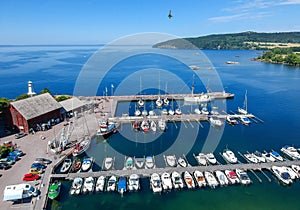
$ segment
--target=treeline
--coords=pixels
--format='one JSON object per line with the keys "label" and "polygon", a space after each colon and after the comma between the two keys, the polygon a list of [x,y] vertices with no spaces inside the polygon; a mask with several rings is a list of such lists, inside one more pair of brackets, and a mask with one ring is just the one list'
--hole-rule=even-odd
{"label": "treeline", "polygon": [[298,66],[300,66],[300,57],[299,53],[300,51],[300,47],[294,48],[275,48],[268,51],[264,52],[262,56],[258,56],[257,59],[260,60],[267,62],[277,63],[281,63],[289,65]]}
{"label": "treeline", "polygon": [[156,44],[152,47],[157,48],[167,48],[190,49],[196,48],[201,49],[261,49],[267,49],[268,46],[262,46],[258,44],[252,42],[263,42],[286,43],[300,43],[300,32],[291,32],[269,33],[244,32],[242,33],[222,34],[218,34],[198,37],[196,38],[192,38],[176,39]]}

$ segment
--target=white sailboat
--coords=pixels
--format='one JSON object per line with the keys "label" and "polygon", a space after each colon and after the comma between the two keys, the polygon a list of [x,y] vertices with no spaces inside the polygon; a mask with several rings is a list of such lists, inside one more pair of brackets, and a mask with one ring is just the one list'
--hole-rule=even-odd
{"label": "white sailboat", "polygon": [[[139,107],[143,107],[145,103],[142,99],[143,98],[139,98],[138,103]],[[141,76],[140,78],[140,95],[142,91],[142,89]]]}
{"label": "white sailboat", "polygon": [[242,108],[238,107],[238,111],[239,113],[244,115],[248,114],[247,99],[247,89],[246,91],[244,101],[244,107]]}

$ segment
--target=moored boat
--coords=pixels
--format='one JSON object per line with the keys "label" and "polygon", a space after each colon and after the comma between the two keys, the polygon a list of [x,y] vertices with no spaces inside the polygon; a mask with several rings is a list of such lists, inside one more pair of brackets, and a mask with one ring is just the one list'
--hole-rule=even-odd
{"label": "moored boat", "polygon": [[240,116],[239,118],[242,123],[242,124],[247,125],[249,125],[251,122],[249,118],[244,116]]}
{"label": "moored boat", "polygon": [[85,193],[93,192],[94,190],[95,181],[93,177],[88,177],[86,178],[85,178],[82,189],[82,192]]}
{"label": "moored boat", "polygon": [[182,189],[184,186],[183,181],[180,174],[178,172],[174,171],[173,171],[171,175],[172,182],[175,189]]}
{"label": "moored boat", "polygon": [[209,164],[213,165],[217,164],[217,161],[213,153],[207,153],[206,155],[206,159]]}
{"label": "moored boat", "polygon": [[70,158],[66,158],[68,159],[65,159],[60,170],[60,173],[67,173],[70,169],[72,165],[72,160]]}
{"label": "moored boat", "polygon": [[246,158],[246,159],[248,162],[253,163],[258,163],[259,162],[257,158],[252,154],[248,153],[242,155]]}
{"label": "moored boat", "polygon": [[81,167],[81,163],[82,164],[80,159],[79,158],[75,158],[73,161],[70,171],[70,172],[74,172],[72,173],[79,171]]}
{"label": "moored boat", "polygon": [[295,160],[299,160],[300,159],[300,155],[297,150],[297,149],[292,146],[287,145],[281,148],[281,152],[286,155],[289,159]]}
{"label": "moored boat", "polygon": [[72,153],[73,157],[74,155],[75,157],[80,155],[84,153],[89,147],[91,141],[90,138],[88,138],[84,140],[79,143],[76,144],[74,149]]}
{"label": "moored boat", "polygon": [[175,155],[166,155],[165,158],[167,165],[171,167],[176,167],[177,166],[177,162],[176,157]]}
{"label": "moored boat", "polygon": [[204,153],[200,153],[197,155],[193,154],[199,165],[207,165],[207,161],[206,156]]}
{"label": "moored boat", "polygon": [[98,177],[96,184],[95,190],[97,191],[95,192],[104,191],[105,183],[105,177],[103,176],[99,176],[101,177]]}
{"label": "moored boat", "polygon": [[298,165],[291,165],[291,167],[298,175],[299,177],[300,175],[300,166]]}
{"label": "moored boat", "polygon": [[162,172],[161,178],[163,190],[171,190],[173,186],[172,183],[171,177],[169,173],[165,172],[163,174]]}
{"label": "moored boat", "polygon": [[48,198],[52,200],[57,198],[59,196],[61,189],[61,182],[57,181],[56,181],[52,183],[51,183],[49,187],[48,194]]}
{"label": "moored boat", "polygon": [[127,157],[125,161],[125,169],[129,170],[133,169],[134,165],[133,158],[131,157]]}
{"label": "moored boat", "polygon": [[183,157],[179,157],[177,163],[178,161],[178,165],[182,167],[187,167],[188,165],[188,164],[185,158]]}
{"label": "moored boat", "polygon": [[161,119],[158,121],[158,126],[161,131],[165,131],[166,129],[166,124],[165,120]]}
{"label": "moored boat", "polygon": [[150,127],[149,122],[145,119],[144,119],[141,124],[140,129],[141,127],[142,131],[146,133],[150,131]]}
{"label": "moored boat", "polygon": [[97,134],[99,136],[103,136],[105,138],[109,136],[116,131],[116,124],[113,122],[111,122],[105,121],[104,120],[100,122],[99,125],[100,128],[98,129]]}
{"label": "moored boat", "polygon": [[153,173],[150,178],[150,187],[151,187],[153,192],[155,193],[159,193],[162,192],[162,185],[160,176],[156,173]]}
{"label": "moored boat", "polygon": [[154,132],[156,132],[157,128],[155,121],[152,120],[150,123],[151,130]]}
{"label": "moored boat", "polygon": [[193,174],[197,183],[198,187],[205,187],[207,183],[206,184],[205,178],[203,174],[204,173],[197,170],[193,173]]}
{"label": "moored boat", "polygon": [[229,170],[225,170],[225,174],[228,179],[229,180],[231,184],[236,184],[240,183],[240,181],[235,171]]}
{"label": "moored boat", "polygon": [[273,173],[278,179],[282,184],[287,185],[291,184],[293,182],[289,173],[281,167],[276,166],[272,166],[271,169]]}
{"label": "moored boat", "polygon": [[244,170],[240,169],[236,169],[236,173],[238,177],[240,180],[241,184],[242,184],[246,185],[251,184],[251,180],[248,175]]}
{"label": "moored boat", "polygon": [[147,156],[146,158],[145,165],[146,169],[150,169],[155,168],[154,157],[152,156]]}
{"label": "moored boat", "polygon": [[217,178],[219,183],[220,183],[221,186],[228,185],[229,183],[229,181],[225,174],[221,171],[220,170],[216,170],[218,171],[215,171],[216,178]]}
{"label": "moored boat", "polygon": [[132,124],[132,128],[136,131],[138,131],[140,128],[140,122],[136,121],[135,120]]}
{"label": "moored boat", "polygon": [[253,154],[254,157],[260,162],[266,162],[266,158],[262,155],[262,153],[256,150]]}
{"label": "moored boat", "polygon": [[209,121],[212,126],[218,126],[219,127],[223,125],[223,123],[219,118],[215,117],[211,117],[210,116]]}
{"label": "moored boat", "polygon": [[232,151],[228,149],[224,149],[222,155],[225,161],[232,164],[237,163],[238,161],[235,155]]}
{"label": "moored boat", "polygon": [[87,172],[88,171],[91,169],[92,169],[93,164],[94,160],[94,158],[92,157],[88,158],[83,159],[81,167],[81,171],[83,172]]}
{"label": "moored boat", "polygon": [[184,180],[188,189],[190,189],[195,188],[195,184],[193,178],[189,172],[187,171],[185,171],[183,175]]}
{"label": "moored boat", "polygon": [[144,168],[145,166],[145,157],[141,158],[138,158],[134,157],[135,168],[136,167],[138,169]]}
{"label": "moored boat", "polygon": [[108,180],[106,189],[108,192],[113,191],[117,190],[116,189],[116,186],[117,180],[116,176],[112,175]]}
{"label": "moored boat", "polygon": [[282,156],[277,152],[276,151],[272,151],[270,154],[271,156],[275,158],[276,161],[283,161],[284,160]]}
{"label": "moored boat", "polygon": [[182,113],[181,109],[179,107],[175,109],[175,114],[177,115],[181,115]]}
{"label": "moored boat", "polygon": [[229,114],[226,118],[226,121],[229,122],[227,123],[231,125],[235,125],[239,124],[237,120],[232,117],[230,117]]}
{"label": "moored boat", "polygon": [[83,183],[83,179],[81,177],[77,177],[73,180],[70,192],[71,195],[78,195],[80,194]]}
{"label": "moored boat", "polygon": [[204,172],[204,176],[207,182],[208,186],[212,187],[213,188],[217,187],[219,184],[217,180],[213,174],[212,172],[206,171]]}
{"label": "moored boat", "polygon": [[298,179],[299,177],[298,173],[293,170],[292,168],[284,166],[282,166],[283,170],[287,171],[289,173],[292,180]]}
{"label": "moored boat", "polygon": [[111,170],[113,167],[113,162],[114,162],[112,157],[106,157],[104,160],[104,170]]}
{"label": "moored boat", "polygon": [[272,156],[271,155],[269,152],[264,151],[262,154],[262,155],[266,160],[268,162],[274,162],[277,160]]}
{"label": "moored boat", "polygon": [[131,191],[136,191],[140,189],[140,187],[139,176],[137,174],[134,174],[130,175],[130,176],[128,180],[128,190]]}
{"label": "moored boat", "polygon": [[127,190],[127,182],[126,177],[123,177],[123,176],[119,178],[118,183],[118,192],[121,194],[125,193]]}

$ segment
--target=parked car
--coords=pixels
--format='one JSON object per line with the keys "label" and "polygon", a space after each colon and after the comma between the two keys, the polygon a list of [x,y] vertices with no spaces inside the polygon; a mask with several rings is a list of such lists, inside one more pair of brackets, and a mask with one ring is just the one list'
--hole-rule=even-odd
{"label": "parked car", "polygon": [[9,156],[15,156],[19,157],[24,155],[24,153],[20,150],[15,150],[11,152],[10,151]]}
{"label": "parked car", "polygon": [[33,174],[29,173],[30,174],[25,174],[23,178],[23,181],[32,181],[37,180],[41,177],[37,174]]}
{"label": "parked car", "polygon": [[0,159],[0,163],[7,163],[9,165],[13,165],[16,161],[12,158],[7,157],[5,158]]}
{"label": "parked car", "polygon": [[15,139],[18,139],[23,137],[27,135],[28,134],[22,132],[20,133],[15,134]]}
{"label": "parked car", "polygon": [[42,169],[34,168],[30,168],[29,172],[27,173],[34,174],[41,174],[45,171]]}
{"label": "parked car", "polygon": [[0,163],[0,169],[5,170],[6,170],[11,167],[6,163]]}
{"label": "parked car", "polygon": [[34,162],[35,163],[48,164],[50,164],[52,161],[48,159],[42,158],[36,158]]}
{"label": "parked car", "polygon": [[3,144],[4,147],[9,148],[7,147],[12,147],[13,146],[12,141],[5,141]]}
{"label": "parked car", "polygon": [[47,166],[43,164],[39,163],[34,163],[31,165],[31,169],[32,168],[45,169]]}
{"label": "parked car", "polygon": [[11,156],[7,156],[6,158],[11,161],[14,161],[15,162],[19,160],[19,157],[15,155]]}

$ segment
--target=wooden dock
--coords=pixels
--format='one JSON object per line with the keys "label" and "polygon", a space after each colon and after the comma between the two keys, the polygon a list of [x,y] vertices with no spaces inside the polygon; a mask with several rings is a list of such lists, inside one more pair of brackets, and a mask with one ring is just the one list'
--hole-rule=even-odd
{"label": "wooden dock", "polygon": [[197,166],[179,167],[181,166],[175,167],[156,168],[152,169],[143,169],[121,170],[117,170],[103,171],[78,173],[58,174],[52,174],[50,178],[67,179],[72,180],[77,177],[81,177],[83,178],[92,176],[93,177],[105,176],[107,177],[112,175],[121,176],[129,176],[132,174],[137,174],[141,177],[150,177],[154,173],[162,174],[164,172],[172,173],[173,171],[177,171],[178,173],[182,173],[186,171],[191,173],[197,170],[202,171],[210,171],[212,172],[218,170],[233,170],[237,169],[252,170],[256,170],[269,169],[273,166],[290,166],[294,164],[299,166],[300,160],[296,160],[294,161],[271,162],[254,164],[255,163],[245,163],[231,164],[217,165]]}

